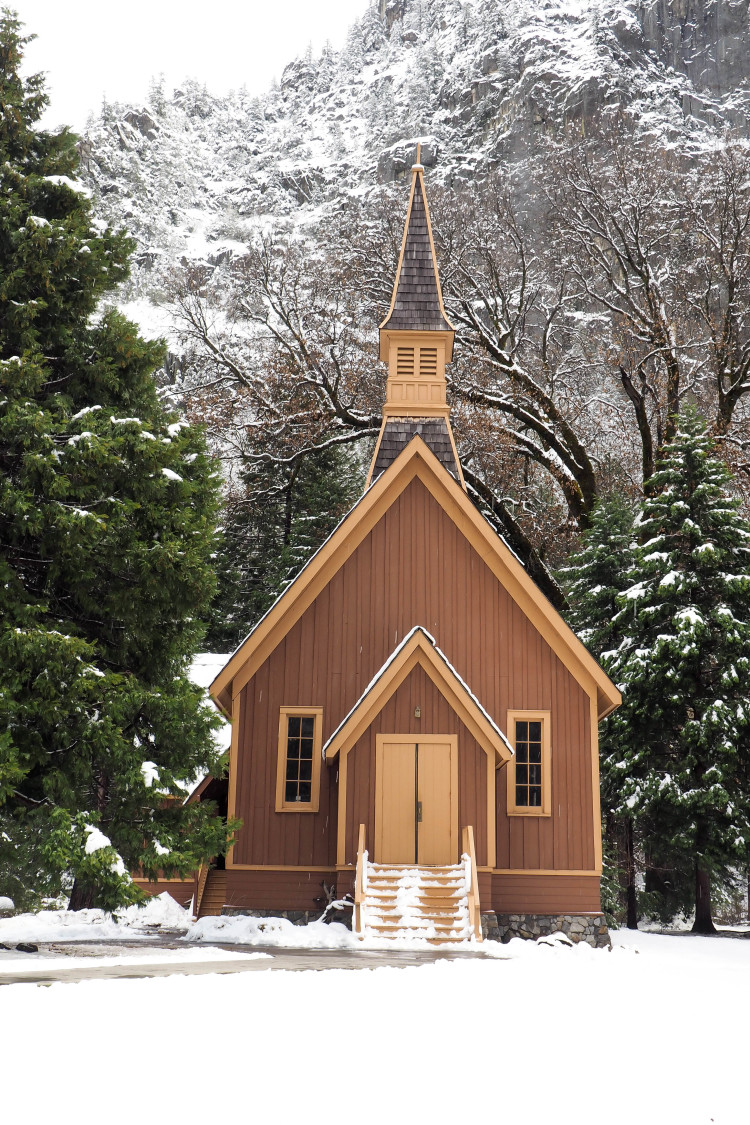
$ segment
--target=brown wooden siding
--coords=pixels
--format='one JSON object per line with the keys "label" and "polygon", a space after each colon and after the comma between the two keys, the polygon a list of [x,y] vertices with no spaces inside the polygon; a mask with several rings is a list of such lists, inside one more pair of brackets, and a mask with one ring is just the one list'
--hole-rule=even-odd
{"label": "brown wooden siding", "polygon": [[[475,550],[418,479],[414,479],[347,560],[242,692],[236,814],[245,822],[232,856],[235,864],[334,865],[336,857],[337,768],[323,768],[318,814],[274,813],[274,800],[279,708],[283,705],[323,706],[323,740],[330,735],[401,640],[414,625],[424,626],[493,718],[504,728],[508,709],[543,709],[551,711],[553,812],[549,818],[508,818],[506,814],[504,769],[497,773],[497,867],[588,870],[594,865],[588,697],[504,589]],[[373,764],[356,750],[351,754],[350,792],[374,794]],[[431,729],[448,734],[457,728],[435,697]],[[396,722],[400,701],[390,701],[378,722]],[[474,821],[481,865],[484,815]],[[459,812],[462,823],[474,813],[464,802]],[[469,753],[463,764],[467,772],[479,768]],[[361,812],[350,811],[349,832]],[[372,810],[366,822],[374,832]],[[425,707],[421,729],[427,731]],[[440,724],[452,722],[445,732]]]}
{"label": "brown wooden siding", "polygon": [[598,876],[552,875],[511,875],[491,874],[492,890],[490,899],[482,898],[480,886],[480,904],[483,909],[488,909],[487,903],[491,901],[491,908],[498,913],[521,913],[544,914],[575,913],[598,913],[600,909],[600,880]]}
{"label": "brown wooden siding", "polygon": [[[557,914],[562,913],[598,913],[600,909],[600,882],[597,876],[537,875],[502,875],[479,871],[478,876],[481,909],[505,913]],[[353,872],[337,872],[244,871],[235,869],[227,873],[226,906],[236,909],[324,911],[325,899],[322,882],[329,888],[335,885],[338,897],[353,893]],[[178,884],[165,884],[161,889],[166,889],[182,904]],[[151,884],[145,888],[154,893],[162,893]],[[187,902],[192,894],[192,883],[189,887]]]}
{"label": "brown wooden siding", "polygon": [[276,911],[291,910],[301,910],[322,913],[326,905],[326,898],[322,883],[332,889],[336,884],[336,874],[334,869],[329,872],[311,871],[253,871],[229,869],[227,873],[226,906],[235,909],[250,909]]}

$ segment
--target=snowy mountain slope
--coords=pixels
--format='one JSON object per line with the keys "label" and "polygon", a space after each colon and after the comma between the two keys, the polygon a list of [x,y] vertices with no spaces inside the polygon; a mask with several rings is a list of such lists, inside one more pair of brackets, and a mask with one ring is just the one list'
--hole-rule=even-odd
{"label": "snowy mountain slope", "polygon": [[157,296],[173,263],[184,260],[217,264],[240,252],[250,230],[285,221],[311,220],[342,197],[401,177],[411,162],[416,137],[424,139],[424,164],[435,167],[434,177],[449,182],[472,177],[501,162],[519,163],[533,153],[536,140],[547,135],[582,135],[593,120],[608,112],[624,114],[634,127],[679,147],[709,141],[728,125],[746,135],[750,118],[750,25],[746,0],[380,0],[351,30],[345,50],[291,61],[278,86],[261,99],[251,99],[242,90],[219,99],[192,80],[170,95],[156,83],[145,106],[109,105],[91,122],[81,146],[86,177],[96,192],[101,216],[129,228],[139,244],[130,296]]}

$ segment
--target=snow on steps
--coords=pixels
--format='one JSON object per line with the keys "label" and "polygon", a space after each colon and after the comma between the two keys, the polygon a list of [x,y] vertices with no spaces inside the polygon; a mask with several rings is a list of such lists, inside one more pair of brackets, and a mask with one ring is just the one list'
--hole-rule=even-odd
{"label": "snow on steps", "polygon": [[463,857],[463,861],[456,865],[440,867],[385,865],[365,862],[363,925],[361,935],[364,939],[391,937],[401,939],[415,938],[438,944],[475,940],[470,918],[468,898],[470,886],[470,873],[467,868],[469,857]]}

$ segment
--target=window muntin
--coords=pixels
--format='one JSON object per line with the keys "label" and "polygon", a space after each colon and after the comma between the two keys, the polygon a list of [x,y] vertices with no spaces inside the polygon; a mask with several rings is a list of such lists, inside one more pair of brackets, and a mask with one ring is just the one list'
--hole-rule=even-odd
{"label": "window muntin", "polygon": [[551,811],[550,721],[548,712],[515,711],[508,714],[508,731],[514,745],[515,753],[513,761],[508,764],[507,789],[507,810],[509,815],[548,816]]}
{"label": "window muntin", "polygon": [[542,807],[542,721],[517,720],[515,726],[515,749],[516,753],[515,786],[515,804],[519,807]]}
{"label": "window muntin", "polygon": [[309,803],[311,799],[312,785],[314,728],[315,722],[314,716],[291,715],[287,717],[287,743],[285,785],[284,803],[301,802]]}
{"label": "window muntin", "polygon": [[298,707],[281,707],[279,729],[276,798],[276,812],[313,812],[318,810],[319,802],[320,768],[322,740],[322,708]]}

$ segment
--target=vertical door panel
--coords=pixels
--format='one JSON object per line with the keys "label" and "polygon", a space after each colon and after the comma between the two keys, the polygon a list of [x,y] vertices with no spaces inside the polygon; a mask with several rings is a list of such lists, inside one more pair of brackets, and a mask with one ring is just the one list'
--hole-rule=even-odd
{"label": "vertical door panel", "polygon": [[415,815],[416,793],[415,762],[415,743],[384,742],[379,748],[376,815],[376,863],[415,863]]}
{"label": "vertical door panel", "polygon": [[453,792],[452,744],[444,741],[433,743],[419,741],[418,748],[418,789],[417,800],[421,805],[421,822],[418,826],[418,863],[430,865],[444,865],[457,863],[457,845],[453,838],[454,804],[458,795]]}

